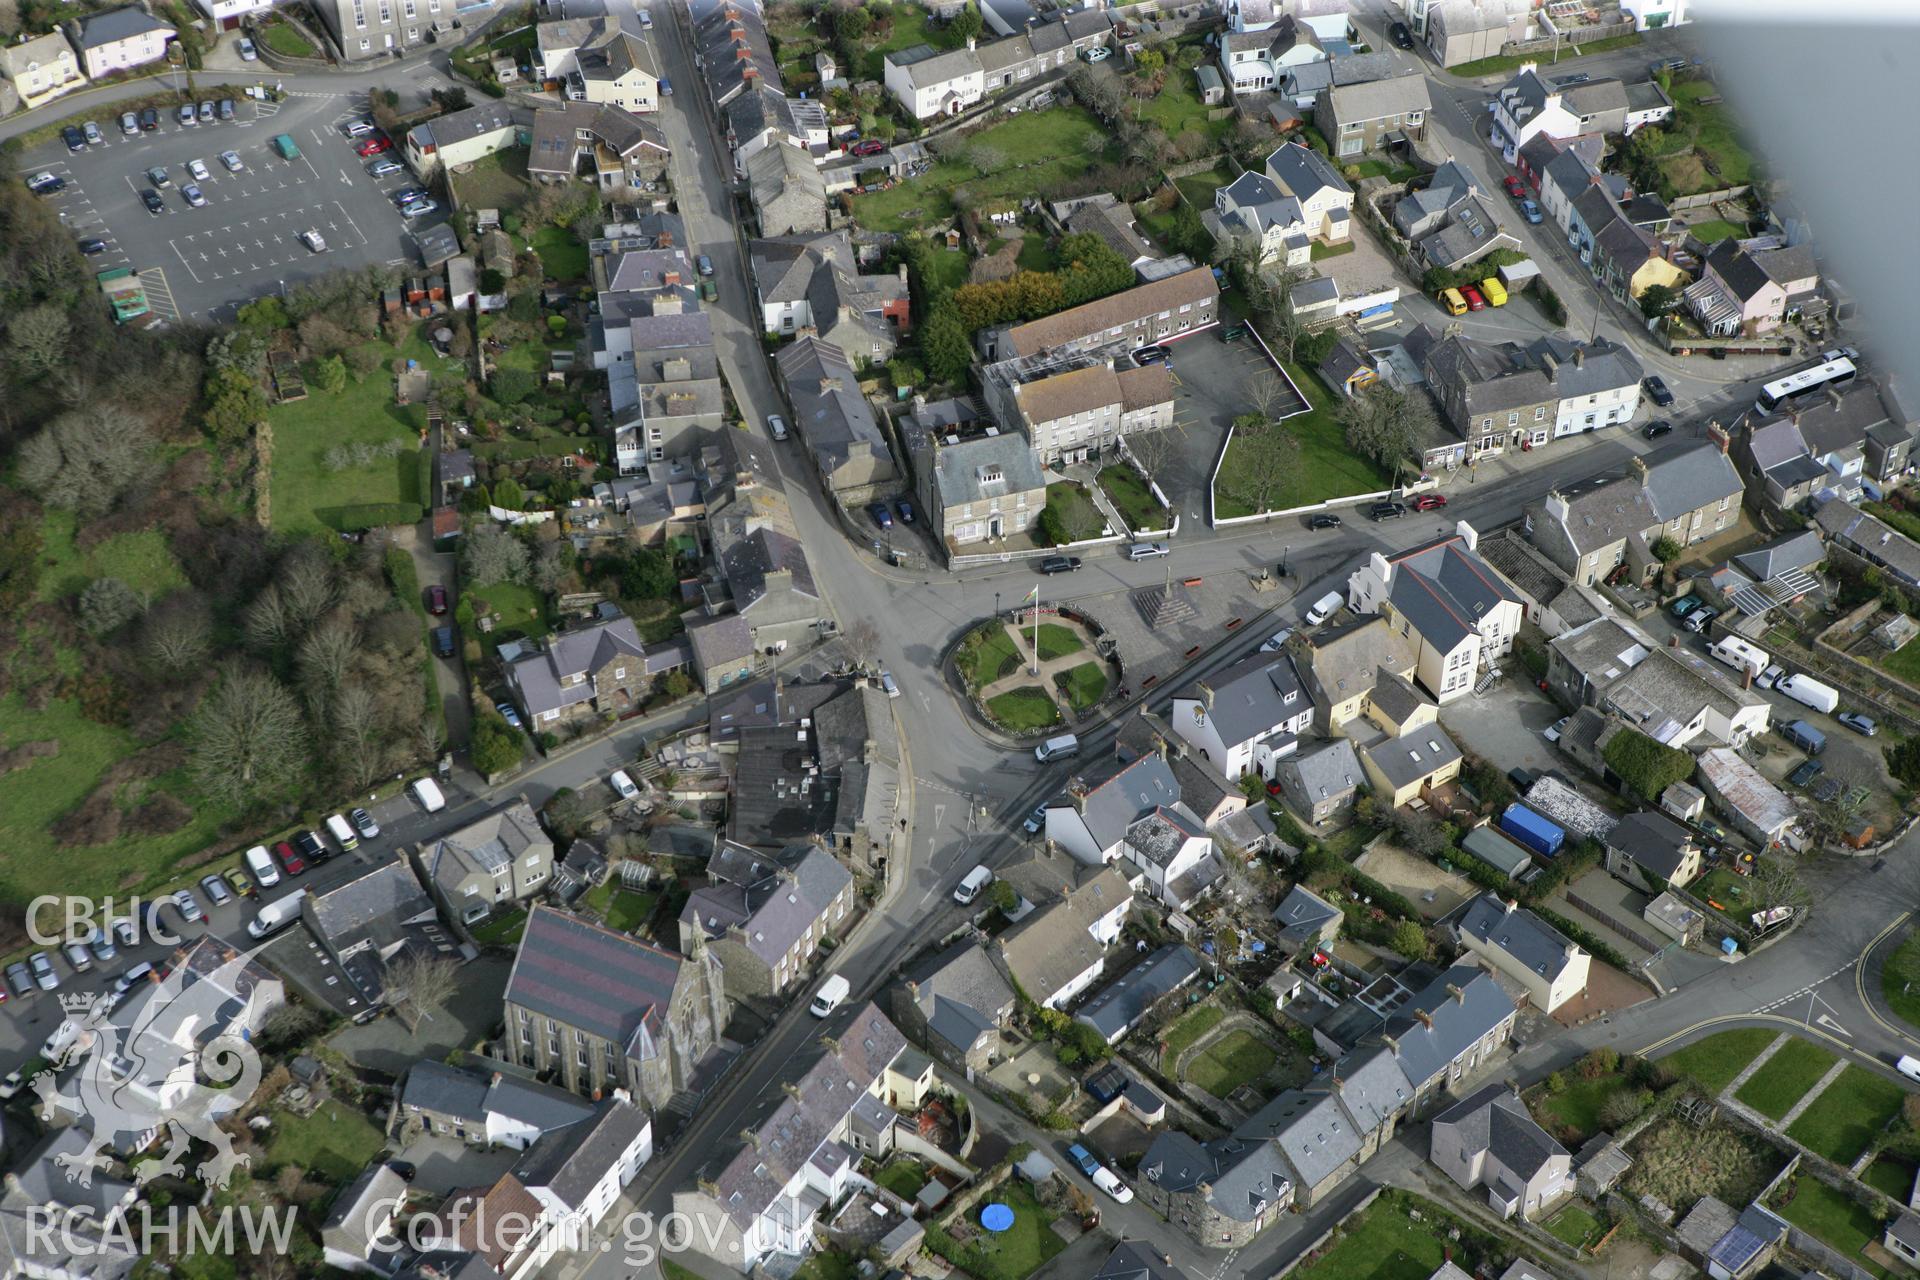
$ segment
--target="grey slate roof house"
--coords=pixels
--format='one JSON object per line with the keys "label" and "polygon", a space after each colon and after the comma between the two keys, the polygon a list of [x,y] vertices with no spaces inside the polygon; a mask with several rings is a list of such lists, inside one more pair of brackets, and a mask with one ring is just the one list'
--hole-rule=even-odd
{"label": "grey slate roof house", "polygon": [[1279,944],[1284,951],[1295,952],[1327,943],[1337,936],[1344,918],[1342,910],[1301,884],[1295,884],[1273,914],[1273,918],[1282,925]]}
{"label": "grey slate roof house", "polygon": [[821,234],[805,234],[757,240],[749,243],[749,261],[762,312],[761,325],[769,333],[815,336],[848,352],[858,353],[877,362],[890,358],[908,321],[908,286],[904,273],[859,274],[848,232],[842,229]]}
{"label": "grey slate roof house", "polygon": [[738,613],[726,613],[689,623],[687,633],[695,670],[706,693],[714,694],[727,685],[750,677],[754,670],[755,647],[752,628],[745,616]]}
{"label": "grey slate roof house", "polygon": [[1336,157],[1343,162],[1401,139],[1409,141],[1423,137],[1431,104],[1425,75],[1418,71],[1369,82],[1332,86],[1321,91],[1315,103],[1314,120],[1322,135],[1329,140]]}
{"label": "grey slate roof house", "polygon": [[794,414],[794,423],[828,489],[848,495],[851,502],[875,487],[892,483],[898,475],[888,442],[859,387],[859,381],[845,351],[819,338],[807,337],[781,349],[775,358],[781,381]]}
{"label": "grey slate roof house", "polygon": [[1489,1085],[1437,1115],[1432,1122],[1430,1159],[1464,1190],[1483,1188],[1492,1207],[1502,1217],[1533,1221],[1575,1189],[1570,1154],[1532,1119],[1522,1101],[1503,1082]]}
{"label": "grey slate roof house", "polygon": [[747,618],[756,651],[772,648],[784,641],[798,646],[810,641],[823,614],[821,600],[805,550],[796,538],[771,527],[760,528],[726,548],[720,559],[726,591],[724,596],[735,612]]}
{"label": "grey slate roof house", "polygon": [[1536,914],[1490,891],[1469,902],[1452,930],[1460,944],[1526,990],[1534,1007],[1548,1014],[1586,989],[1591,962],[1589,954]]}
{"label": "grey slate roof house", "polygon": [[337,1194],[320,1226],[319,1233],[326,1265],[343,1270],[384,1273],[390,1270],[394,1260],[385,1256],[398,1251],[402,1243],[391,1227],[407,1197],[407,1185],[386,1161],[378,1161],[366,1168]]}
{"label": "grey slate roof house", "polygon": [[954,549],[1025,534],[1036,524],[1045,508],[1046,475],[1026,438],[1013,432],[977,436],[970,439],[943,439],[937,432],[927,432],[913,448],[921,502],[931,533]]}
{"label": "grey slate roof house", "polygon": [[781,140],[753,154],[747,161],[747,180],[761,234],[771,236],[823,231],[828,227],[825,182],[810,154]]}
{"label": "grey slate roof house", "polygon": [[1284,796],[1297,813],[1313,825],[1324,823],[1351,805],[1364,774],[1350,740],[1342,738],[1327,743],[1309,751],[1297,752],[1280,762],[1276,775]]}
{"label": "grey slate roof house", "polygon": [[969,939],[957,942],[908,975],[894,1001],[895,1021],[915,1040],[927,1046],[936,1057],[960,1069],[984,1070],[1000,1044],[1000,1030],[1008,1025],[1017,1004],[1016,994],[980,944]]}
{"label": "grey slate roof house", "polygon": [[1200,961],[1190,948],[1179,944],[1166,944],[1142,959],[1126,973],[1095,996],[1075,1016],[1075,1020],[1093,1028],[1111,1045],[1116,1043],[1132,1030],[1158,1002],[1185,986],[1201,973]]}
{"label": "grey slate roof house", "polygon": [[615,716],[634,706],[646,693],[649,682],[645,672],[645,650],[633,622],[622,614],[550,635],[543,648],[522,655],[506,665],[506,677],[532,730],[539,732],[591,715]]}
{"label": "grey slate roof house", "polygon": [[503,1049],[513,1062],[539,1072],[554,1071],[559,1082],[581,1094],[621,1087],[656,1110],[689,1085],[702,1058],[714,1047],[727,1020],[728,1006],[719,966],[698,934],[689,955],[682,956],[538,904],[531,911],[505,990]]}
{"label": "grey slate roof house", "polygon": [[734,999],[780,997],[805,980],[822,939],[843,926],[853,901],[853,876],[828,850],[813,844],[796,845],[770,856],[724,840],[715,850],[707,865],[708,882],[691,893],[679,919],[680,948],[691,951],[695,931],[703,931],[709,948],[720,963],[727,995]]}
{"label": "grey slate roof house", "polygon": [[573,1125],[593,1113],[592,1103],[566,1090],[504,1072],[481,1074],[423,1058],[409,1067],[388,1130],[400,1141],[409,1141],[420,1133],[457,1137],[478,1146],[524,1149],[541,1135]]}
{"label": "grey slate roof house", "polygon": [[422,847],[420,857],[423,874],[449,918],[469,926],[485,919],[497,908],[524,901],[547,887],[553,871],[553,845],[524,797]]}
{"label": "grey slate roof house", "polygon": [[1639,887],[1658,882],[1673,888],[1683,887],[1694,879],[1702,870],[1702,854],[1688,829],[1657,811],[1640,811],[1621,819],[1605,837],[1606,863],[1609,871]]}
{"label": "grey slate roof house", "polygon": [[346,1001],[345,1013],[358,1014],[387,1000],[387,967],[406,950],[448,952],[453,944],[441,926],[438,911],[409,859],[394,859],[326,892],[312,893],[301,903],[301,916],[348,981],[340,996]]}

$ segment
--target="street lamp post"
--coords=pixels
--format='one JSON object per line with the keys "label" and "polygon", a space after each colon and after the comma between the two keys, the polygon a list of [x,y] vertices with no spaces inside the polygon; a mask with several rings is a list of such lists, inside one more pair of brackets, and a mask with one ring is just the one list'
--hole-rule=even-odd
{"label": "street lamp post", "polygon": [[1001,593],[996,590],[994,594],[995,600],[995,606],[994,615],[997,620],[1000,616],[1000,609]]}

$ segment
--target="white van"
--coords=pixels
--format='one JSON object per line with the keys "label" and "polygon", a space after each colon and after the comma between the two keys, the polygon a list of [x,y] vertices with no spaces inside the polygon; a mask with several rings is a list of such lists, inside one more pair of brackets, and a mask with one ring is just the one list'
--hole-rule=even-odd
{"label": "white van", "polygon": [[271,887],[279,883],[281,876],[280,870],[273,860],[265,845],[256,845],[245,852],[244,859],[245,867],[259,888]]}
{"label": "white van", "polygon": [[976,865],[957,886],[953,894],[954,901],[962,905],[970,905],[978,896],[994,879],[992,872],[983,865]]}
{"label": "white van", "polygon": [[1836,690],[1802,673],[1796,673],[1778,681],[1775,686],[1775,690],[1822,713],[1832,713],[1838,705],[1839,697]]}
{"label": "white van", "polygon": [[1077,755],[1079,751],[1079,744],[1076,736],[1071,733],[1050,738],[1034,749],[1036,759],[1042,762],[1048,762]]}
{"label": "white van", "polygon": [[1897,1061],[1896,1068],[1900,1073],[1916,1081],[1920,1081],[1920,1059],[1910,1055],[1903,1055]]}
{"label": "white van", "polygon": [[359,842],[357,833],[344,816],[337,813],[326,818],[327,830],[342,850],[351,850],[357,847]]}
{"label": "white van", "polygon": [[307,895],[306,889],[299,889],[264,906],[254,920],[247,925],[247,932],[256,940],[265,938],[297,920],[300,916],[301,906]]}
{"label": "white van", "polygon": [[850,984],[847,978],[836,973],[825,980],[809,1006],[809,1011],[814,1017],[824,1018],[833,1012],[850,992]]}
{"label": "white van", "polygon": [[1338,590],[1328,593],[1319,599],[1310,607],[1305,616],[1306,623],[1310,626],[1318,626],[1344,606],[1345,597]]}
{"label": "white van", "polygon": [[446,803],[442,793],[431,778],[421,778],[409,784],[409,792],[427,813],[433,813],[442,810]]}

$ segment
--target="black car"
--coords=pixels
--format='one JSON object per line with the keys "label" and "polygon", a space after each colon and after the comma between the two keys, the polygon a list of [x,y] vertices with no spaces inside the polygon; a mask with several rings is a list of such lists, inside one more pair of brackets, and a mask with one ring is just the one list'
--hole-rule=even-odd
{"label": "black car", "polygon": [[1320,513],[1310,517],[1308,521],[1309,530],[1317,530],[1335,529],[1341,526],[1341,518],[1337,515],[1326,513]]}
{"label": "black car", "polygon": [[1074,571],[1081,567],[1082,562],[1079,557],[1060,555],[1050,555],[1041,560],[1039,567],[1042,573],[1050,575]]}
{"label": "black car", "polygon": [[157,108],[150,107],[140,110],[139,115],[139,129],[144,132],[153,132],[159,129],[160,120]]}
{"label": "black car", "polygon": [[1411,50],[1413,46],[1413,35],[1405,22],[1394,22],[1389,29],[1389,38],[1395,46],[1403,50]]}
{"label": "black car", "polygon": [[106,240],[98,237],[87,237],[79,241],[77,246],[84,255],[93,256],[106,251],[109,246]]}
{"label": "black car", "polygon": [[1674,396],[1659,375],[1648,375],[1643,381],[1643,386],[1650,398],[1660,407],[1668,407],[1674,403]]}
{"label": "black car", "polygon": [[293,842],[299,853],[311,865],[323,862],[332,856],[332,850],[314,830],[304,830],[295,835]]}
{"label": "black car", "polygon": [[442,658],[451,658],[454,653],[454,629],[450,624],[436,628],[433,633],[433,644],[436,654]]}
{"label": "black car", "polygon": [[75,126],[66,126],[61,130],[61,135],[70,153],[82,151],[87,147],[86,139],[81,129]]}
{"label": "black car", "polygon": [[147,189],[142,191],[142,198],[145,205],[150,214],[157,216],[164,211],[164,201],[157,191]]}
{"label": "black car", "polygon": [[401,1160],[387,1161],[387,1167],[393,1171],[403,1182],[412,1182],[417,1175],[417,1168],[413,1163]]}
{"label": "black car", "polygon": [[46,196],[56,194],[64,189],[66,182],[65,178],[55,175],[48,174],[38,176],[29,181],[29,188],[35,195]]}
{"label": "black car", "polygon": [[1653,440],[1673,432],[1673,426],[1668,420],[1656,420],[1651,422],[1642,430],[1646,439]]}
{"label": "black car", "polygon": [[1403,503],[1390,501],[1372,504],[1368,511],[1369,518],[1375,521],[1382,521],[1401,518],[1407,514],[1407,508]]}

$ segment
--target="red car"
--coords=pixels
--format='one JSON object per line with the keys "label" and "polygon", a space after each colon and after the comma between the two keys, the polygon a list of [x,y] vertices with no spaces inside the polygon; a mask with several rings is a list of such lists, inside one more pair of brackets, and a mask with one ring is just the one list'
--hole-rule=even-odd
{"label": "red car", "polygon": [[428,606],[430,613],[437,616],[446,614],[448,608],[448,597],[445,587],[439,584],[433,584],[428,587]]}
{"label": "red car", "polygon": [[1417,496],[1412,503],[1415,510],[1423,512],[1443,508],[1447,505],[1447,497],[1436,493],[1428,493]]}
{"label": "red car", "polygon": [[306,862],[289,843],[283,841],[276,844],[275,850],[288,876],[299,876],[306,870]]}
{"label": "red car", "polygon": [[1479,291],[1472,286],[1461,286],[1460,291],[1470,311],[1477,311],[1484,310],[1487,305],[1485,299]]}
{"label": "red car", "polygon": [[392,145],[391,140],[383,136],[375,136],[367,139],[359,144],[356,148],[356,153],[363,158],[383,153],[391,149]]}
{"label": "red car", "polygon": [[876,155],[884,152],[887,148],[886,144],[878,139],[867,139],[857,143],[852,149],[853,155],[862,157]]}
{"label": "red car", "polygon": [[1521,179],[1514,175],[1507,175],[1503,180],[1503,185],[1508,194],[1516,201],[1527,197],[1527,188]]}

